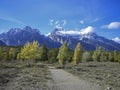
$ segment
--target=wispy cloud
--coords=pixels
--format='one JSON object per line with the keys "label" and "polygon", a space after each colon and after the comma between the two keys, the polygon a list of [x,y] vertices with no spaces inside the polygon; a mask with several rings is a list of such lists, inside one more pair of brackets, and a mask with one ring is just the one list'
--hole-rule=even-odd
{"label": "wispy cloud", "polygon": [[97,17],[91,20],[92,23],[100,21],[107,18],[108,17]]}
{"label": "wispy cloud", "polygon": [[25,25],[23,24],[26,24],[22,22],[22,21],[15,18],[9,17],[8,16],[6,17],[0,16],[0,19],[3,20],[10,22],[21,24]]}
{"label": "wispy cloud", "polygon": [[111,22],[111,23],[107,25],[103,25],[102,28],[113,29],[119,29],[120,27],[120,22]]}
{"label": "wispy cloud", "polygon": [[65,20],[58,20],[50,19],[49,21],[49,25],[57,27],[62,27],[66,25],[67,24],[67,20],[63,19]]}
{"label": "wispy cloud", "polygon": [[92,21],[95,22],[96,22],[100,20],[100,18],[96,18]]}

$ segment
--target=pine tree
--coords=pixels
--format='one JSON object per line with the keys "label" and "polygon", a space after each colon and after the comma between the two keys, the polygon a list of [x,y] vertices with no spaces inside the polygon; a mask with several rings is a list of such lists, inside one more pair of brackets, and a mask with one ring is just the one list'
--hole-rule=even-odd
{"label": "pine tree", "polygon": [[109,52],[108,55],[108,60],[113,62],[114,60],[114,56],[113,52]]}
{"label": "pine tree", "polygon": [[53,48],[55,49],[51,49],[48,51],[48,55],[49,61],[51,63],[57,62],[57,57],[59,49],[57,48]]}
{"label": "pine tree", "polygon": [[45,44],[41,47],[40,48],[40,60],[45,61],[49,60],[48,59],[48,50]]}
{"label": "pine tree", "polygon": [[66,42],[65,41],[61,47],[60,46],[59,52],[57,57],[58,61],[61,66],[65,64],[68,59],[68,54],[70,50],[68,47]]}
{"label": "pine tree", "polygon": [[3,47],[2,50],[2,60],[9,60],[9,49],[7,47]]}
{"label": "pine tree", "polygon": [[78,43],[75,49],[73,57],[73,62],[75,65],[79,63],[81,61],[82,55],[82,48],[80,44],[81,43]]}
{"label": "pine tree", "polygon": [[2,56],[2,60],[9,60],[9,53],[7,52],[3,52]]}
{"label": "pine tree", "polygon": [[15,51],[15,48],[10,48],[9,51],[9,60],[12,60],[13,59],[14,61],[16,53]]}
{"label": "pine tree", "polygon": [[120,64],[120,51],[118,54],[118,61]]}
{"label": "pine tree", "polygon": [[100,57],[102,53],[103,52],[102,47],[97,47],[95,51],[94,52],[92,57],[94,61],[100,61]]}
{"label": "pine tree", "polygon": [[0,60],[2,60],[2,47],[0,47]]}
{"label": "pine tree", "polygon": [[107,61],[108,60],[107,56],[107,52],[102,51],[100,55],[100,61]]}
{"label": "pine tree", "polygon": [[112,53],[114,53],[114,62],[118,62],[117,50],[116,52],[116,50]]}

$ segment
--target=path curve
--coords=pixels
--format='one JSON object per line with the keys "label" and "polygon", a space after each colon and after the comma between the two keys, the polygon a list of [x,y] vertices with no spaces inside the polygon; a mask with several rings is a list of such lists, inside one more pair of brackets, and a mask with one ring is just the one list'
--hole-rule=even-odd
{"label": "path curve", "polygon": [[95,84],[82,80],[81,81],[78,77],[74,76],[71,74],[61,69],[56,69],[53,67],[49,67],[49,69],[50,71],[55,84],[56,84],[57,90],[103,90],[101,87]]}

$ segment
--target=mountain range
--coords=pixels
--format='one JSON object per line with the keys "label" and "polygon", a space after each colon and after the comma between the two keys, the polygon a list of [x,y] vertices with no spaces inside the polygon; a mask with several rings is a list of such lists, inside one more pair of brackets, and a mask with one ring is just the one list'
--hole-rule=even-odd
{"label": "mountain range", "polygon": [[0,40],[2,40],[6,45],[11,46],[21,46],[27,43],[28,42],[37,41],[41,44],[40,45],[46,44],[47,46],[47,47],[51,48],[58,47],[62,44],[58,43],[53,42],[50,38],[49,38],[44,35],[42,35],[38,29],[32,29],[31,27],[27,26],[22,29],[18,28],[13,28],[8,31],[9,32],[5,32],[1,34],[0,35]]}
{"label": "mountain range", "polygon": [[60,27],[59,29],[59,27],[54,29],[52,32],[47,35],[45,35],[41,34],[39,30],[37,29],[32,29],[31,27],[27,26],[22,29],[20,28],[13,28],[11,29],[7,32],[1,33],[0,36],[0,44],[1,46],[1,42],[2,42],[9,46],[15,46],[24,45],[25,43],[34,41],[34,40],[39,42],[41,44],[39,45],[47,44],[45,45],[49,48],[56,48],[60,47],[63,42],[67,42],[67,45],[73,50],[76,46],[77,43],[80,42],[84,50],[95,50],[97,46],[101,46],[103,49],[108,50],[120,50],[120,44],[112,40],[110,40],[104,37],[98,35],[94,32],[90,31],[91,32],[83,32],[83,31],[75,33],[69,31],[65,31],[64,29]]}
{"label": "mountain range", "polygon": [[0,46],[6,46],[6,45],[1,39],[0,42]]}

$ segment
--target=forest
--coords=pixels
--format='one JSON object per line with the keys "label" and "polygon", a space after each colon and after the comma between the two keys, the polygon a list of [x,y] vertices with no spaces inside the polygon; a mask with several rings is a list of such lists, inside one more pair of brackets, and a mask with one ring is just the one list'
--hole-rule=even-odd
{"label": "forest", "polygon": [[27,43],[23,46],[15,46],[17,47],[9,46],[1,46],[0,49],[0,60],[4,60],[8,61],[15,60],[24,60],[22,61],[28,60],[28,61],[32,60],[36,62],[43,61],[41,62],[55,63],[59,63],[61,66],[66,64],[69,63],[73,63],[75,65],[80,63],[94,61],[101,62],[105,62],[109,61],[112,62],[116,62],[120,63],[120,52],[115,50],[113,51],[109,51],[105,50],[101,47],[98,46],[95,51],[84,51],[82,48],[81,44],[79,42],[77,45],[74,51],[72,50],[68,47],[66,42],[64,42],[60,48],[56,48],[50,49],[45,46],[47,45],[42,45],[42,46],[36,41],[32,41],[34,42],[29,42]]}

